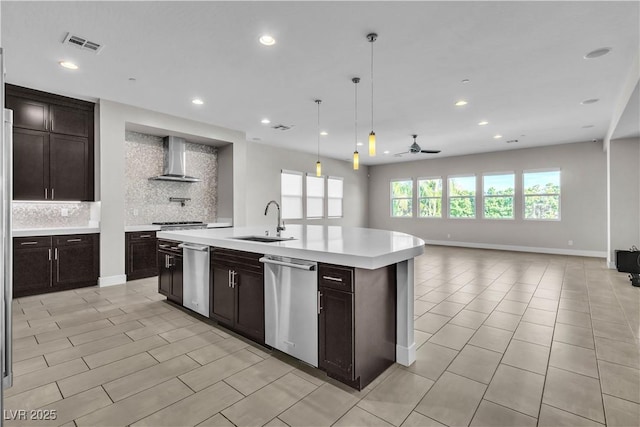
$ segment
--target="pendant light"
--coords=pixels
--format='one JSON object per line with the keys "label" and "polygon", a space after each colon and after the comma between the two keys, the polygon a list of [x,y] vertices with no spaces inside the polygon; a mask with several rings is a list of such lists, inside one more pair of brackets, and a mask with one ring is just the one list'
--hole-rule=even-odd
{"label": "pendant light", "polygon": [[359,167],[359,155],[357,147],[358,128],[357,125],[358,124],[357,120],[358,106],[357,85],[360,81],[361,78],[355,77],[351,79],[354,84],[355,92],[355,142],[354,140],[355,146],[355,150],[353,154],[353,169],[358,171]]}
{"label": "pendant light", "polygon": [[322,101],[318,99],[314,101],[317,103],[317,126],[318,124],[317,135],[318,140],[317,145],[317,153],[316,172],[316,176],[320,177],[322,174],[322,168],[319,155],[320,151],[320,105]]}
{"label": "pendant light", "polygon": [[367,39],[371,44],[371,129],[372,129],[369,135],[369,156],[376,156],[376,137],[375,133],[373,129],[374,125],[374,108],[373,110],[374,102],[374,73],[373,44],[376,40],[378,35],[375,33],[371,33],[367,35]]}

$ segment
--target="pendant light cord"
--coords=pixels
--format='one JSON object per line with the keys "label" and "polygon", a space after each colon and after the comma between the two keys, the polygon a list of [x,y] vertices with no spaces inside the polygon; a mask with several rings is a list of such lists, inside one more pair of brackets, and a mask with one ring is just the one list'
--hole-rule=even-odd
{"label": "pendant light cord", "polygon": [[318,106],[317,119],[317,128],[318,126],[317,132],[318,132],[317,136],[318,142],[317,146],[318,154],[318,163],[319,161],[320,141],[320,106],[321,100],[317,100],[314,102],[316,102]]}
{"label": "pendant light cord", "polygon": [[374,38],[371,42],[371,128],[373,132],[374,126],[374,53],[373,44],[375,40]]}
{"label": "pendant light cord", "polygon": [[355,88],[355,138],[354,142],[355,146],[355,152],[357,152],[357,147],[358,125],[358,102],[357,87],[359,80],[359,78],[354,78],[353,80]]}

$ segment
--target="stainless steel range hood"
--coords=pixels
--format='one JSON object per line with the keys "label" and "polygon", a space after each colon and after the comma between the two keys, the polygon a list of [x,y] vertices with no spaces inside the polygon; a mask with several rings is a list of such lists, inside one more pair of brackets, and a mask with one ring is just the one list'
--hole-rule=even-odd
{"label": "stainless steel range hood", "polygon": [[163,139],[164,151],[163,174],[155,177],[149,178],[151,180],[159,180],[185,182],[200,182],[201,179],[186,175],[186,158],[185,154],[186,148],[186,142],[183,138],[172,136],[168,136]]}

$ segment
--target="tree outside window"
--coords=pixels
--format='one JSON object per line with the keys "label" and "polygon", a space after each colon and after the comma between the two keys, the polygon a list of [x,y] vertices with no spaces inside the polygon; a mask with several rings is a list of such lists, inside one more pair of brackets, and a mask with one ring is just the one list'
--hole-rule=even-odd
{"label": "tree outside window", "polygon": [[429,178],[427,179],[418,179],[418,199],[419,205],[418,216],[425,218],[442,218],[442,178]]}
{"label": "tree outside window", "polygon": [[459,177],[451,177],[448,179],[449,201],[449,218],[476,218],[475,207],[476,183],[476,176],[461,176]]}
{"label": "tree outside window", "polygon": [[525,172],[523,176],[524,200],[524,218],[530,220],[560,220],[560,170],[550,170],[552,171],[530,172]]}
{"label": "tree outside window", "polygon": [[409,179],[407,180],[401,180],[391,181],[390,187],[391,201],[391,217],[413,217],[413,207],[412,203],[413,199],[413,180]]}
{"label": "tree outside window", "polygon": [[484,218],[489,219],[514,219],[514,191],[515,175],[511,173],[509,174],[492,174],[483,176],[483,192]]}

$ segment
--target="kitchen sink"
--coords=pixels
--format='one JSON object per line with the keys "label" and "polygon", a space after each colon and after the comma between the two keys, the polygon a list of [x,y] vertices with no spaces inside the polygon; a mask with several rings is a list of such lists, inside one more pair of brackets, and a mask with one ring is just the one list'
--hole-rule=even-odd
{"label": "kitchen sink", "polygon": [[235,237],[231,239],[240,240],[257,242],[270,243],[284,241],[294,240],[294,238],[292,237],[280,237],[260,236],[245,236],[241,237]]}

